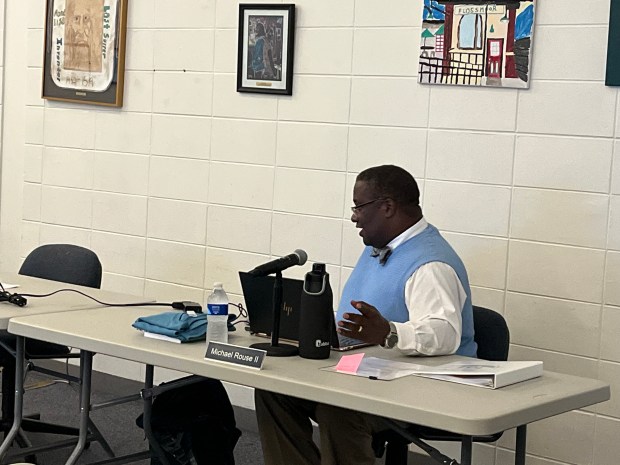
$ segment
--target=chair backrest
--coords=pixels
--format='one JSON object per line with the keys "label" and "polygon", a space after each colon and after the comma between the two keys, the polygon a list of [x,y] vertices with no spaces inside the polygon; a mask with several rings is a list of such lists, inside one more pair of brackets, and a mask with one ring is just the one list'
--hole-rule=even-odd
{"label": "chair backrest", "polygon": [[68,244],[47,244],[34,249],[26,258],[19,270],[19,274],[88,287],[99,288],[101,284],[102,274],[102,266],[96,254],[92,251],[80,246]]}
{"label": "chair backrest", "polygon": [[478,345],[478,358],[487,360],[500,361],[504,361],[508,359],[510,336],[509,330],[505,320],[502,315],[492,310],[481,307],[473,306],[474,330],[475,334],[474,337],[475,341]]}

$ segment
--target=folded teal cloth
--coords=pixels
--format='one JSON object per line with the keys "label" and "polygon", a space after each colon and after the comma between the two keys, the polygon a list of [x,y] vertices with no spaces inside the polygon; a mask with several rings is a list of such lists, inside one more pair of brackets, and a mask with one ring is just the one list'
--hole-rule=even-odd
{"label": "folded teal cloth", "polygon": [[183,342],[189,342],[206,339],[206,332],[207,326],[206,313],[200,314],[193,316],[183,312],[165,312],[160,314],[138,318],[132,325],[136,329],[147,332],[163,335],[177,339]]}

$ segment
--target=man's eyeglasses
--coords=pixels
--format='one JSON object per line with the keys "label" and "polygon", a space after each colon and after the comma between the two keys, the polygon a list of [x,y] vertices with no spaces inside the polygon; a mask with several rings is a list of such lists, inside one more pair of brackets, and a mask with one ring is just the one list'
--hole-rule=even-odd
{"label": "man's eyeglasses", "polygon": [[364,207],[378,201],[382,200],[386,200],[386,198],[376,198],[378,199],[371,200],[367,202],[357,205],[351,207],[351,211],[356,214]]}

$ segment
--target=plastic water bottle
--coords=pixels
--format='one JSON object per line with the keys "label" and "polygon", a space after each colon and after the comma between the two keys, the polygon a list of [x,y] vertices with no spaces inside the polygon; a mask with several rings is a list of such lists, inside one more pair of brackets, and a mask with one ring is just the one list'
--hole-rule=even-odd
{"label": "plastic water bottle", "polygon": [[209,341],[227,343],[228,341],[228,297],[221,282],[216,282],[212,293],[208,296],[207,303],[207,334],[206,338],[208,343]]}

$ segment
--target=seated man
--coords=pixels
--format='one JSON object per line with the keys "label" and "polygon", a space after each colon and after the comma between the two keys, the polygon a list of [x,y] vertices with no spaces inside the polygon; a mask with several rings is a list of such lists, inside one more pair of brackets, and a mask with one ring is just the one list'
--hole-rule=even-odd
{"label": "seated man", "polygon": [[[477,349],[474,337],[471,293],[465,268],[461,260],[435,227],[425,221],[419,203],[419,189],[413,177],[403,169],[392,165],[368,168],[357,176],[353,194],[352,220],[356,225],[366,246],[343,290],[337,316],[338,332],[391,349],[396,348],[408,355],[432,355],[457,354],[475,357]],[[266,465],[294,464],[299,465],[362,465],[375,463],[371,434],[381,430],[379,419],[371,415],[278,394],[257,390],[255,396],[258,424]],[[320,450],[313,441],[310,418],[319,424],[321,444]]]}

